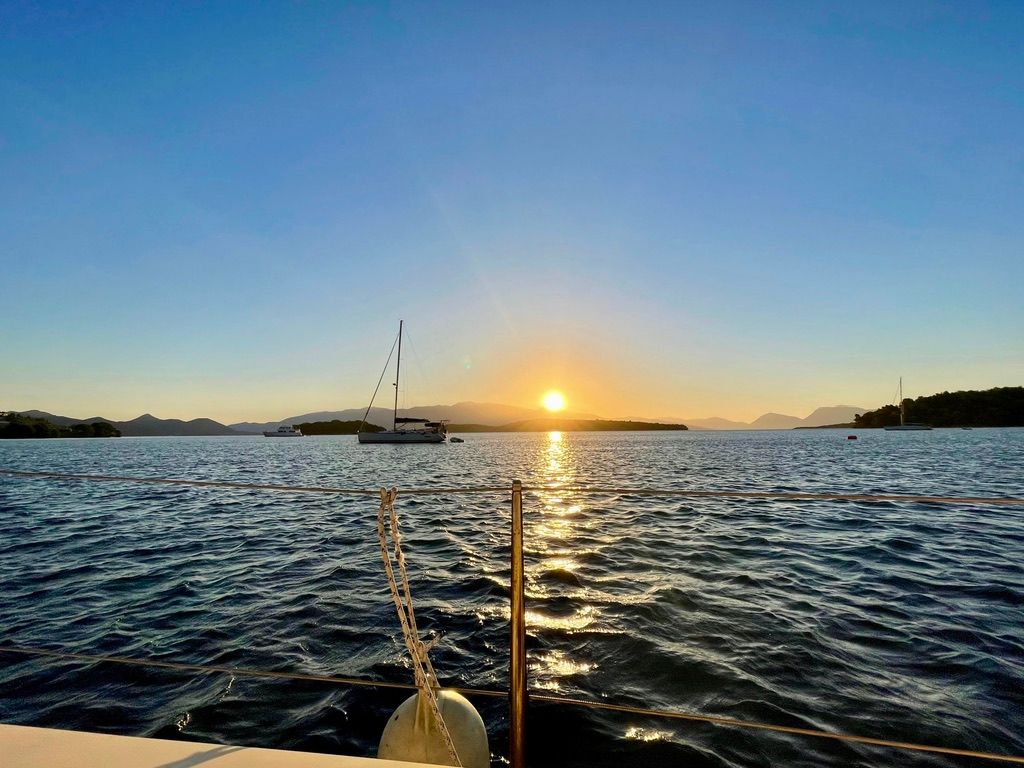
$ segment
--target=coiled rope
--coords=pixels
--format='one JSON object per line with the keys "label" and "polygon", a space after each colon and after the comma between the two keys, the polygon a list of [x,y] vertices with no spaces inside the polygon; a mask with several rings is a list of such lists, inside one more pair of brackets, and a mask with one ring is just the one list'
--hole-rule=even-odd
{"label": "coiled rope", "polygon": [[[449,731],[438,706],[437,695],[440,687],[428,653],[428,648],[420,638],[415,618],[410,588],[401,541],[398,518],[394,503],[397,496],[397,488],[388,489],[380,488],[380,504],[377,516],[377,528],[380,547],[391,594],[396,608],[406,646],[409,652],[420,700],[426,702],[433,719],[433,724],[440,733],[453,764],[461,768],[462,764]],[[395,559],[397,563],[402,583],[402,592],[399,591],[387,539],[386,517],[389,524]]]}

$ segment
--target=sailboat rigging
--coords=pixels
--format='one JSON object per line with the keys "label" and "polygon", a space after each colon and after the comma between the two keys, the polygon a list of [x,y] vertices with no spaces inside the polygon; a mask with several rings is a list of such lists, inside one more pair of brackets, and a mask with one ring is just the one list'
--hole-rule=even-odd
{"label": "sailboat rigging", "polygon": [[[398,417],[398,410],[400,383],[401,346],[404,321],[400,320],[397,347],[396,371],[394,384],[395,392],[392,429],[379,432],[366,432],[363,428],[377,392],[375,391],[357,434],[357,438],[360,443],[376,444],[381,443],[442,443],[447,439],[446,420],[434,421],[426,418]],[[390,355],[381,376],[382,381],[390,361]]]}
{"label": "sailboat rigging", "polygon": [[930,425],[918,423],[910,423],[905,421],[905,404],[902,391],[902,377],[900,377],[898,393],[900,425],[896,426],[890,426],[883,428],[887,431],[924,431],[933,429]]}

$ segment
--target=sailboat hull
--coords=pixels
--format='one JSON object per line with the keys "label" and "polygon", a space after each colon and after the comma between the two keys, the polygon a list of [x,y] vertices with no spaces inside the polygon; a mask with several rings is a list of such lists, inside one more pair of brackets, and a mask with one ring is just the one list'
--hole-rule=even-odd
{"label": "sailboat hull", "polygon": [[359,443],[377,444],[384,443],[445,443],[446,435],[442,433],[438,433],[411,431],[386,431],[377,433],[361,432],[357,435]]}
{"label": "sailboat hull", "polygon": [[933,429],[931,426],[924,425],[904,424],[904,425],[885,427],[885,431],[929,431]]}

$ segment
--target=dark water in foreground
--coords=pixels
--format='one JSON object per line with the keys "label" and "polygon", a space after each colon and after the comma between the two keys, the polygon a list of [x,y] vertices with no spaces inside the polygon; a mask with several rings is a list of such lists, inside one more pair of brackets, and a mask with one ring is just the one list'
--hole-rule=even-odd
{"label": "dark water in foreground", "polygon": [[[988,751],[1024,753],[1024,508],[881,503],[694,500],[553,492],[526,497],[530,686],[561,694]],[[372,499],[227,490],[0,478],[0,643],[176,661],[410,681],[410,675],[377,550]],[[916,433],[863,432],[856,442],[835,431],[658,434],[467,435],[464,446],[358,446],[350,436],[277,440],[238,438],[0,441],[0,468],[359,487],[507,484],[516,476],[528,484],[808,490],[1024,496],[1024,430],[939,430]],[[384,722],[406,693],[87,663],[54,663],[0,653],[0,722],[372,756]],[[398,500],[420,627],[444,635],[432,656],[447,684],[503,689],[507,673],[508,495],[443,495]],[[813,766],[962,765],[965,761],[536,703],[531,710],[528,735],[532,765]],[[505,704],[479,699],[497,765],[508,749]]]}

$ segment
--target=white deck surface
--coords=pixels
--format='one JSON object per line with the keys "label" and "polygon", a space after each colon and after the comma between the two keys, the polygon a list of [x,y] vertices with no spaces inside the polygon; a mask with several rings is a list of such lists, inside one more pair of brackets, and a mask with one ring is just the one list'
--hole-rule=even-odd
{"label": "white deck surface", "polygon": [[5,768],[327,768],[422,768],[423,764],[279,750],[132,737],[0,724],[0,767]]}

